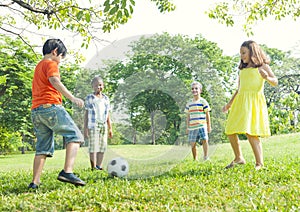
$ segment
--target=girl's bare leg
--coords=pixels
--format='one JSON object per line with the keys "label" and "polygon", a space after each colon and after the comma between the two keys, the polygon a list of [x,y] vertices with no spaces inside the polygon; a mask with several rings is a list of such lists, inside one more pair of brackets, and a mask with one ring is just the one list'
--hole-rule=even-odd
{"label": "girl's bare leg", "polygon": [[258,169],[262,168],[263,164],[263,155],[262,144],[259,138],[260,137],[255,136],[252,136],[247,134],[247,137],[249,141],[253,151],[255,157],[256,163],[256,169]]}
{"label": "girl's bare leg", "polygon": [[228,135],[229,140],[235,156],[234,160],[227,166],[225,167],[227,168],[231,168],[236,164],[245,164],[245,160],[242,154],[242,152],[239,144],[239,140],[237,134],[231,134],[233,135]]}

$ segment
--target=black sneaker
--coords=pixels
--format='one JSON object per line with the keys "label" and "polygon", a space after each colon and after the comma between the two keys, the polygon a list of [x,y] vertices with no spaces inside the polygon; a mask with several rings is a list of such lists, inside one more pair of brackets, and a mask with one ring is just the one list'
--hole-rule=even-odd
{"label": "black sneaker", "polygon": [[31,182],[28,187],[28,189],[38,189],[38,185],[33,183],[34,182]]}
{"label": "black sneaker", "polygon": [[103,170],[103,168],[97,165],[96,165],[95,169],[98,170]]}
{"label": "black sneaker", "polygon": [[86,183],[79,178],[75,175],[72,173],[65,173],[65,172],[63,169],[59,174],[57,179],[60,181],[69,183],[73,184],[77,186],[84,186]]}

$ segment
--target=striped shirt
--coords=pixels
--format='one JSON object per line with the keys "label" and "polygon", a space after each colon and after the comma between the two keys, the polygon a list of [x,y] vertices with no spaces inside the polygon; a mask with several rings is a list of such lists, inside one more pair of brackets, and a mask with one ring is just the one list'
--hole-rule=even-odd
{"label": "striped shirt", "polygon": [[87,110],[88,114],[88,129],[92,129],[96,127],[99,123],[101,124],[105,124],[107,123],[108,113],[110,109],[110,104],[109,99],[106,95],[102,94],[103,98],[96,97],[94,94],[90,94],[86,97],[85,102],[85,110]]}
{"label": "striped shirt", "polygon": [[198,129],[202,127],[207,127],[206,112],[209,112],[211,109],[208,103],[204,98],[200,97],[200,99],[196,101],[191,100],[186,104],[185,111],[188,115],[189,113],[188,128],[189,130]]}

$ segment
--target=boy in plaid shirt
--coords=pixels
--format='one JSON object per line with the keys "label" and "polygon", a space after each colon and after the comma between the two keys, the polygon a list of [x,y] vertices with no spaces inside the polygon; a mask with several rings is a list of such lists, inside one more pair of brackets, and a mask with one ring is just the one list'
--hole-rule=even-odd
{"label": "boy in plaid shirt", "polygon": [[104,88],[104,84],[102,78],[96,76],[92,81],[92,85],[94,92],[86,97],[85,102],[84,130],[84,137],[88,140],[90,161],[92,170],[96,169],[97,170],[102,170],[102,167],[101,167],[104,156],[104,152],[106,151],[107,147],[107,135],[111,139],[113,135],[112,130],[112,125],[109,113],[110,107],[110,102],[108,97],[104,94],[102,92]]}

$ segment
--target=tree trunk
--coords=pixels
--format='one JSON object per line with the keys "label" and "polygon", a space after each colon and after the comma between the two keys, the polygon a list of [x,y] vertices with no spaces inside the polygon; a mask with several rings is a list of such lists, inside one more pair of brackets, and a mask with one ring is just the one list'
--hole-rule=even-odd
{"label": "tree trunk", "polygon": [[134,130],[133,139],[133,144],[136,144],[137,140],[136,134],[136,130]]}
{"label": "tree trunk", "polygon": [[24,133],[22,133],[22,143],[23,145],[21,149],[21,153],[24,154],[25,154],[25,149],[24,145],[25,137]]}
{"label": "tree trunk", "polygon": [[151,130],[152,144],[155,145],[155,126],[154,121],[155,113],[153,110],[151,113]]}

